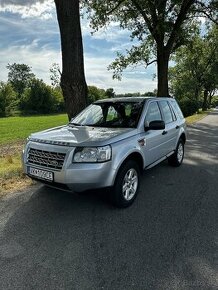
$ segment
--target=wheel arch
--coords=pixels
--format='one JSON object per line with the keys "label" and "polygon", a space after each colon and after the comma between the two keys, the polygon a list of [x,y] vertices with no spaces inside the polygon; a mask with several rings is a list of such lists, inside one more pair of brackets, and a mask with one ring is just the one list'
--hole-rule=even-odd
{"label": "wheel arch", "polygon": [[184,132],[180,135],[180,139],[182,139],[185,145],[186,141],[186,136]]}
{"label": "wheel arch", "polygon": [[143,171],[144,165],[144,161],[142,155],[138,152],[132,152],[132,153],[128,155],[124,161],[122,162],[121,166],[126,162],[129,160],[131,160],[136,161],[139,167],[141,173]]}
{"label": "wheel arch", "polygon": [[127,156],[126,155],[120,163],[116,170],[116,175],[115,173],[113,183],[115,182],[117,175],[120,169],[127,161],[132,160],[136,161],[139,166],[139,167],[141,174],[144,168],[144,160],[142,154],[137,151],[132,151],[134,152],[130,152]]}

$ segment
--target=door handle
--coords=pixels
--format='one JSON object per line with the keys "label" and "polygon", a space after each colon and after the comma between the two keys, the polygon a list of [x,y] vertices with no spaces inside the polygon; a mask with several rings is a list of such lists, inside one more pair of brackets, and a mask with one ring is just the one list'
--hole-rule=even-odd
{"label": "door handle", "polygon": [[177,124],[176,129],[179,129],[181,127],[178,125]]}
{"label": "door handle", "polygon": [[166,135],[168,132],[164,130],[162,133],[162,135]]}

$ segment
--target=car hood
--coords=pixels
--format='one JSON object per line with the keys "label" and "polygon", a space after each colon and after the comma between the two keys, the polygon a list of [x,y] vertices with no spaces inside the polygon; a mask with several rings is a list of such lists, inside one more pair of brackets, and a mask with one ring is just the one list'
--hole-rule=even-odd
{"label": "car hood", "polygon": [[57,127],[33,134],[29,137],[30,141],[57,145],[68,146],[103,146],[129,137],[137,133],[137,129],[131,128],[105,128],[85,126],[72,126],[66,125],[68,126]]}

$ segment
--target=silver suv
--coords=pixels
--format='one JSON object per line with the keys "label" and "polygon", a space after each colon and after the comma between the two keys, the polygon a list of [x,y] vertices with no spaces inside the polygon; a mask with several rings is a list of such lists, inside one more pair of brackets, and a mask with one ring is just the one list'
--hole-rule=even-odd
{"label": "silver suv", "polygon": [[73,190],[79,192],[86,190],[107,187],[112,187],[111,193],[115,205],[122,207],[128,207],[134,200],[139,190],[141,174],[144,169],[149,169],[167,158],[170,165],[181,166],[184,155],[184,146],[186,139],[186,126],[184,117],[176,101],[172,98],[158,98],[132,97],[130,98],[121,98],[100,100],[90,105],[68,123],[67,125],[32,134],[28,139],[23,154],[23,162],[24,172],[32,178],[52,186],[67,190]]}

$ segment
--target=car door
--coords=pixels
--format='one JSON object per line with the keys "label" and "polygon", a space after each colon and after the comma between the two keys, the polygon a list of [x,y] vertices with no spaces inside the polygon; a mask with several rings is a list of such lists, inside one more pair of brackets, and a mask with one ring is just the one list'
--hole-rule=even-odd
{"label": "car door", "polygon": [[[145,144],[142,148],[146,163],[146,167],[147,166],[157,161],[164,156],[165,156],[165,146],[163,145],[165,141],[166,137],[166,136],[162,134],[164,130],[148,130],[143,133]],[[162,120],[162,117],[160,109],[158,105],[157,101],[153,101],[148,104],[148,106],[145,118],[145,122],[149,123],[152,121],[158,121]]]}
{"label": "car door", "polygon": [[164,147],[163,149],[166,155],[175,150],[177,137],[178,133],[176,121],[176,116],[172,109],[167,100],[160,100],[159,103],[165,125],[165,129],[163,133],[166,136],[165,141],[163,145]]}

